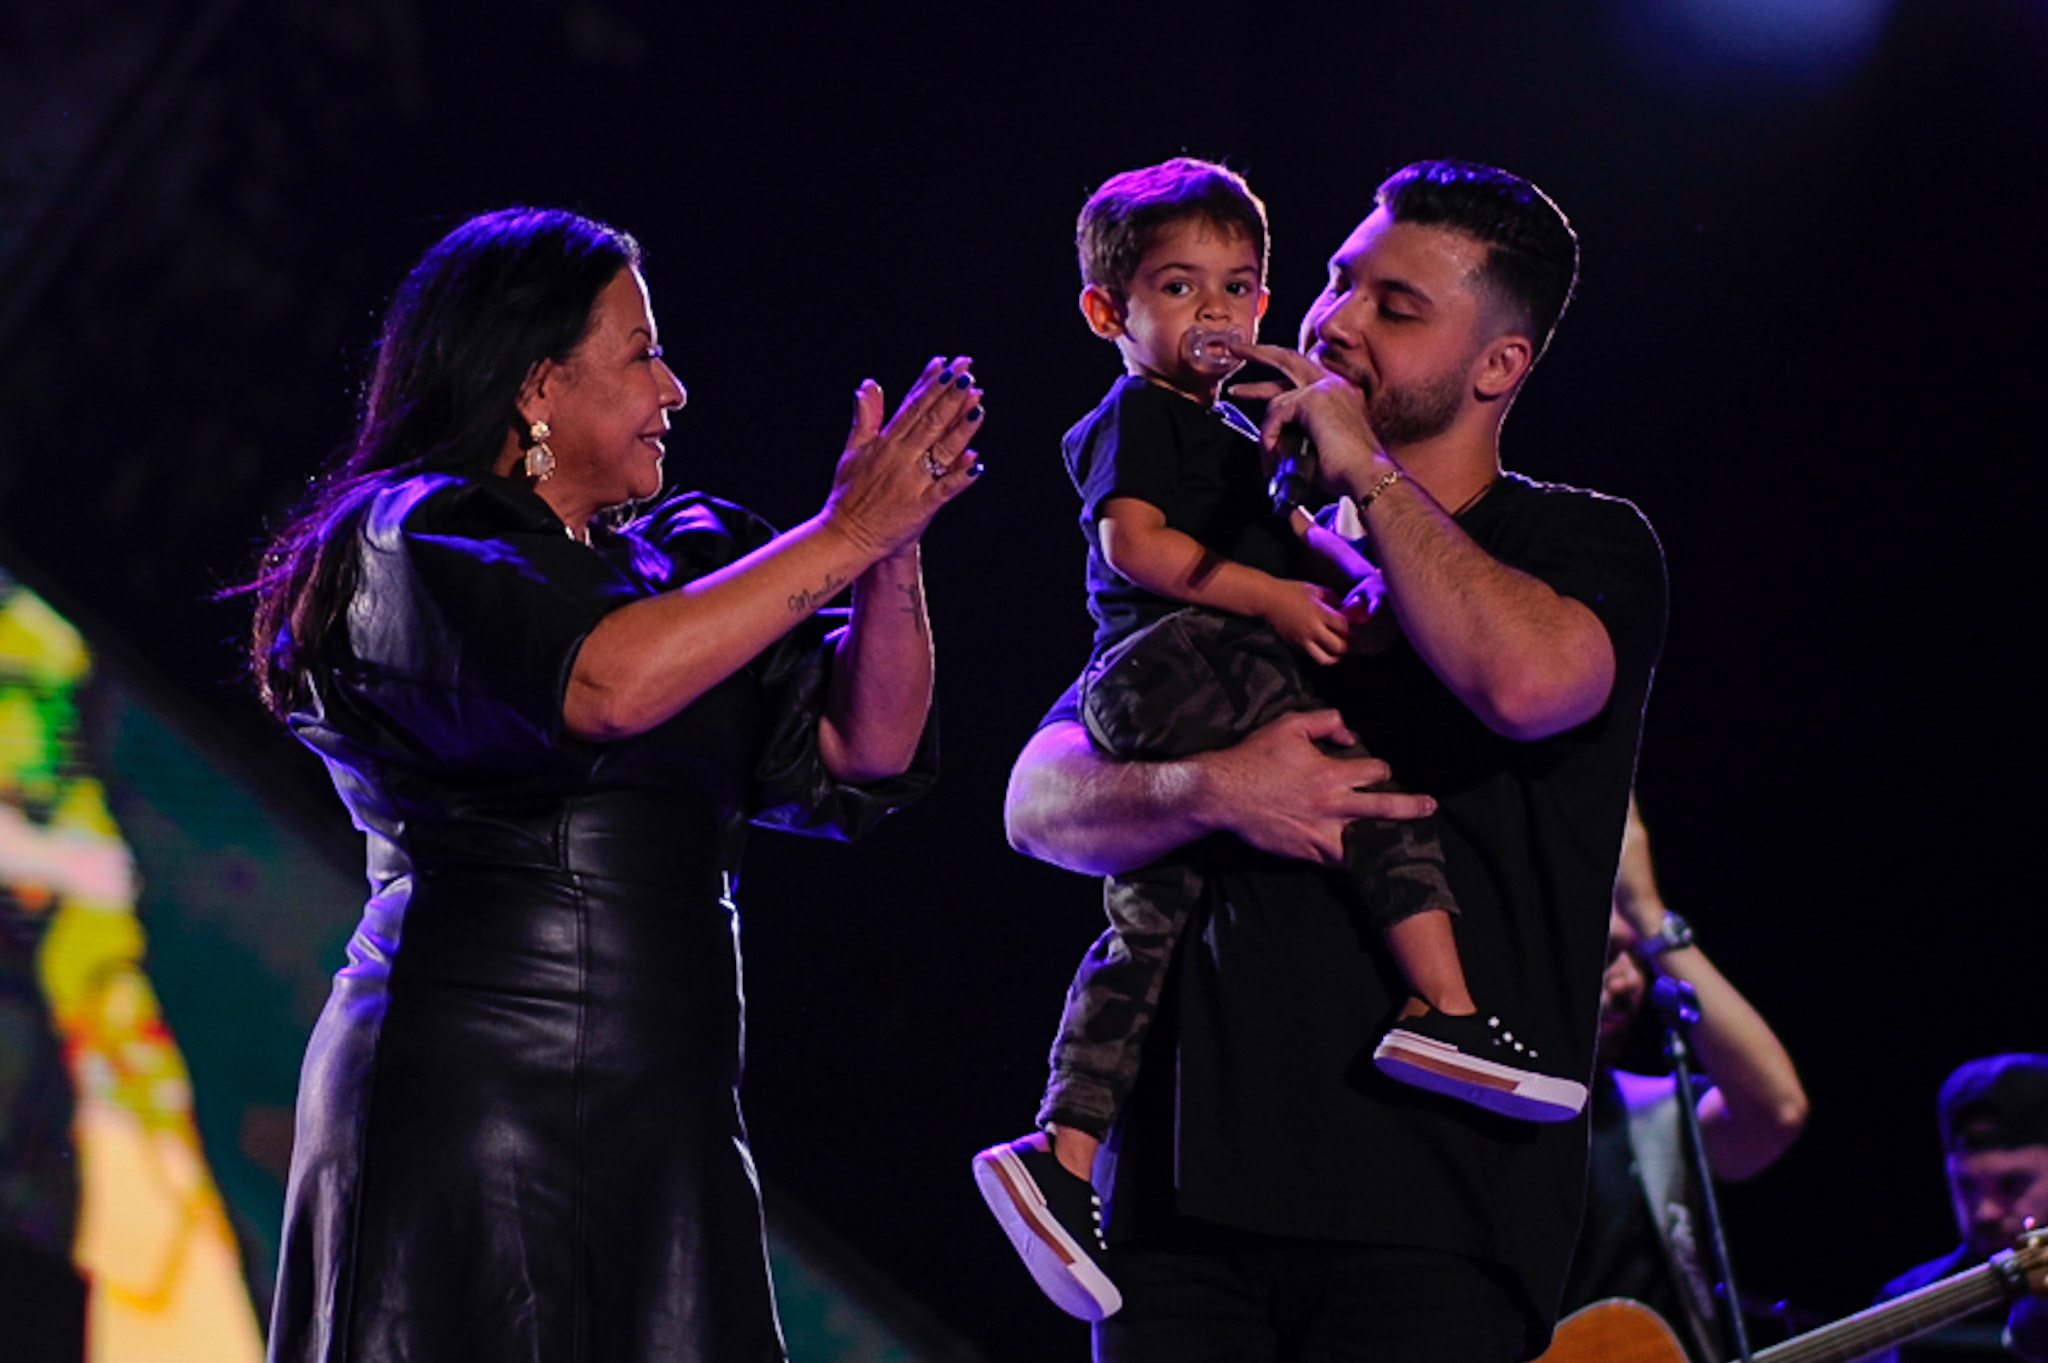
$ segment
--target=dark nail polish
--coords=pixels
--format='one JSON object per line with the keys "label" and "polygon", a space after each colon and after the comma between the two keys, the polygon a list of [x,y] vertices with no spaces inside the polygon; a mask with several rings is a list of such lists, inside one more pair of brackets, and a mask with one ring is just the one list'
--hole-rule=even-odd
{"label": "dark nail polish", "polygon": [[973,421],[979,421],[984,417],[985,412],[983,407],[978,405],[968,413],[968,420]]}
{"label": "dark nail polish", "polygon": [[963,390],[971,386],[972,381],[971,375],[962,372],[954,382],[957,387]]}
{"label": "dark nail polish", "polygon": [[969,469],[969,474],[970,478],[979,478],[985,471],[986,465],[978,461]]}

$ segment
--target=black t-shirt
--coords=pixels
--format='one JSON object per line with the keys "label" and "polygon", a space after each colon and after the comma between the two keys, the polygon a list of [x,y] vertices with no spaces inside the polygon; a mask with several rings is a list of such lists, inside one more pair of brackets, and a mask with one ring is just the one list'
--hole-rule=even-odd
{"label": "black t-shirt", "polygon": [[[1376,930],[1337,873],[1259,853],[1230,838],[1215,838],[1192,850],[1207,859],[1207,898],[1185,934],[1135,1093],[1111,1138],[1108,1162],[1111,1237],[1140,1242],[1174,1234],[1165,1212],[1266,1234],[1436,1248],[1502,1266],[1524,1295],[1533,1353],[1549,1336],[1580,1217],[1587,1148],[1586,1120],[1544,1126],[1511,1120],[1386,1080],[1370,1055],[1407,991]],[[1600,715],[1571,731],[1526,744],[1493,735],[1403,642],[1379,657],[1354,657],[1316,674],[1367,747],[1388,760],[1398,781],[1436,797],[1465,970],[1477,1000],[1590,1081],[1611,890],[1645,702],[1664,634],[1666,595],[1661,549],[1643,517],[1625,501],[1506,475],[1458,520],[1482,549],[1592,608],[1610,635],[1618,665],[1612,697]],[[1074,718],[1071,690],[1048,718]]]}
{"label": "black t-shirt", "polygon": [[1209,407],[1145,379],[1128,374],[1117,381],[1098,406],[1063,437],[1062,450],[1067,470],[1082,498],[1081,525],[1089,547],[1087,574],[1090,611],[1097,623],[1093,655],[1187,603],[1148,591],[1116,573],[1103,555],[1099,527],[1102,505],[1112,497],[1133,497],[1161,510],[1169,527],[1187,534],[1225,558],[1280,576],[1290,575],[1294,539],[1267,499],[1256,427],[1227,401]]}

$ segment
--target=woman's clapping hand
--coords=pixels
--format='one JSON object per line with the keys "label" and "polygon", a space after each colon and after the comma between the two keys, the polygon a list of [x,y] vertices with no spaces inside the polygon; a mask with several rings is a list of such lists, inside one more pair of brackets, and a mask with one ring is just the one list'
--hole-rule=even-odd
{"label": "woman's clapping hand", "polygon": [[882,388],[872,379],[864,380],[856,392],[854,420],[825,509],[827,523],[877,557],[887,557],[913,546],[941,507],[965,490],[981,473],[980,458],[968,445],[983,419],[982,391],[971,376],[969,356],[931,359],[895,413],[884,420],[885,402]]}

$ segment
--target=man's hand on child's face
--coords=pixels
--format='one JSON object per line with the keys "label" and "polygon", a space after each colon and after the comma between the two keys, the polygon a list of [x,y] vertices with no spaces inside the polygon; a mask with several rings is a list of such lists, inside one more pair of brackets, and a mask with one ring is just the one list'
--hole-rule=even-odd
{"label": "man's hand on child's face", "polygon": [[1298,351],[1281,346],[1255,343],[1234,343],[1229,346],[1233,353],[1246,360],[1267,366],[1279,372],[1279,378],[1232,384],[1226,394],[1235,399],[1266,401],[1284,392],[1315,383],[1327,373],[1316,361]]}

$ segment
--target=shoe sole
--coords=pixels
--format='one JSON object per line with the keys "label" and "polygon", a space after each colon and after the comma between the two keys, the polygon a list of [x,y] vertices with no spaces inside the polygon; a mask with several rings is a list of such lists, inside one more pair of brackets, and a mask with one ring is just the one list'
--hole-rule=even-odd
{"label": "shoe sole", "polygon": [[1011,1150],[1000,1146],[981,1152],[973,1161],[973,1175],[984,1200],[1039,1287],[1052,1302],[1068,1314],[1087,1321],[1098,1321],[1119,1310],[1123,1302],[1118,1289],[1050,1212],[1034,1178]]}
{"label": "shoe sole", "polygon": [[1398,1029],[1388,1033],[1374,1050],[1374,1063],[1384,1074],[1406,1084],[1445,1095],[1512,1118],[1541,1123],[1569,1121],[1584,1108],[1588,1094],[1584,1085],[1551,1076],[1538,1074],[1474,1057],[1443,1043]]}

